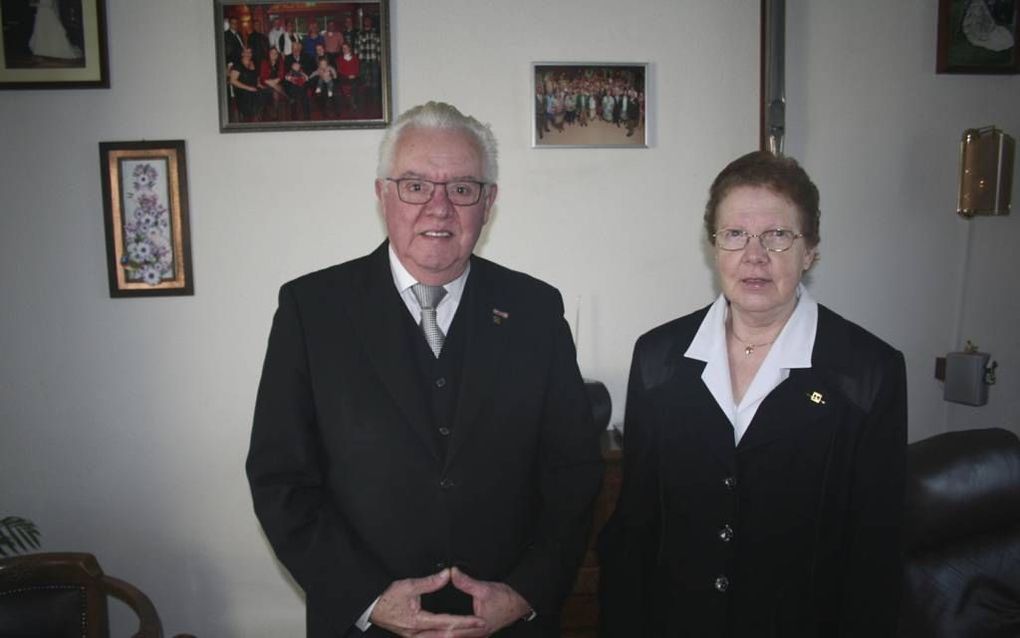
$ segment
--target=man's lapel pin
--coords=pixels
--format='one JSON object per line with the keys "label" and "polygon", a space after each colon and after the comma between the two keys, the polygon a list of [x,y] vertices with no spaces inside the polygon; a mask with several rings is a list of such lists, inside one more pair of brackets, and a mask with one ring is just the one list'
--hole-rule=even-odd
{"label": "man's lapel pin", "polygon": [[503,321],[509,318],[509,313],[505,311],[496,308],[492,308],[492,320],[494,324],[501,325]]}
{"label": "man's lapel pin", "polygon": [[823,396],[820,392],[814,391],[808,395],[809,399],[814,403],[823,405],[826,403]]}

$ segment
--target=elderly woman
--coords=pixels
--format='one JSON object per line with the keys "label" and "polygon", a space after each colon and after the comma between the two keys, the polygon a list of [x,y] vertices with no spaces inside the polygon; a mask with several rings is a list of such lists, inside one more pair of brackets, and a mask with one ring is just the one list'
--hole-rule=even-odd
{"label": "elderly woman", "polygon": [[651,330],[637,340],[626,403],[624,481],[616,513],[602,535],[604,636],[885,638],[894,635],[900,579],[899,534],[906,445],[905,369],[901,353],[815,301],[800,281],[816,259],[819,240],[818,190],[796,161],[755,151],[732,162],[713,180],[704,219],[722,292],[712,305]]}

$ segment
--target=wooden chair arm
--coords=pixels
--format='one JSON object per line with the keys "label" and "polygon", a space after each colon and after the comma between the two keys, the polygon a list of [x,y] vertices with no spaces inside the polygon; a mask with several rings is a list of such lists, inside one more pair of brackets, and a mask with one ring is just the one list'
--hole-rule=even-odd
{"label": "wooden chair arm", "polygon": [[139,628],[132,638],[162,638],[163,634],[161,622],[155,607],[147,595],[132,585],[122,580],[105,574],[101,579],[104,590],[110,595],[120,600],[129,606],[139,617]]}

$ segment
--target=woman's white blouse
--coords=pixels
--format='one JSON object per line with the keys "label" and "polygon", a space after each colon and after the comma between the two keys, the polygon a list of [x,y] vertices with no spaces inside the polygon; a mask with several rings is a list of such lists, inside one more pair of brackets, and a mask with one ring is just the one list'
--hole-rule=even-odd
{"label": "woman's white blouse", "polygon": [[774,342],[739,404],[734,402],[727,350],[725,323],[728,315],[729,303],[721,293],[710,308],[685,354],[689,358],[706,362],[701,379],[733,426],[735,444],[738,444],[754,417],[759,406],[769,393],[788,378],[791,368],[811,368],[811,357],[816,333],[818,305],[801,283],[797,289],[798,301],[793,313]]}

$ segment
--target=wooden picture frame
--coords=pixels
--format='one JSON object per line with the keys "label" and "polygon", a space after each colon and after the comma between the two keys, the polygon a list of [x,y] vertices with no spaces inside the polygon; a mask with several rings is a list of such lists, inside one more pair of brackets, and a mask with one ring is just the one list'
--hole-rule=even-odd
{"label": "wooden picture frame", "polygon": [[192,295],[194,288],[192,271],[186,171],[185,144],[183,140],[104,142],[99,143],[110,297],[126,297]]}
{"label": "wooden picture frame", "polygon": [[[647,63],[592,63],[543,62],[532,64],[531,72],[532,116],[531,121],[533,148],[647,148],[648,116],[646,109],[649,76]],[[589,104],[583,110],[578,106],[582,100]]]}
{"label": "wooden picture frame", "polygon": [[1020,0],[939,0],[936,73],[974,74],[1020,74],[1020,54],[1017,46],[1020,41]]}
{"label": "wooden picture frame", "polygon": [[[255,0],[245,2],[215,0],[216,66],[217,70],[220,132],[288,130],[386,128],[392,120],[390,51],[389,0],[370,0],[358,2],[321,1],[290,3]],[[294,59],[295,40],[301,53]],[[245,51],[250,51],[249,59],[244,59]],[[320,56],[327,61],[320,65]]]}
{"label": "wooden picture frame", "polygon": [[109,80],[105,7],[106,0],[1,0],[0,5],[0,23],[2,30],[0,49],[0,89],[57,89],[110,88]]}

